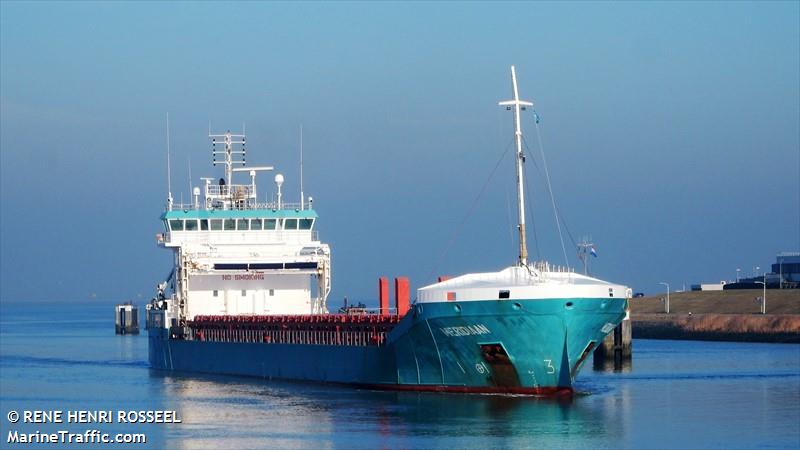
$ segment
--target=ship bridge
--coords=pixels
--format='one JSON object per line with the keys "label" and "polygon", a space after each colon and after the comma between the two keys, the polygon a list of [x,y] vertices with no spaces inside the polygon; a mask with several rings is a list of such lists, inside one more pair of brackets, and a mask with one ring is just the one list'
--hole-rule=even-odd
{"label": "ship bridge", "polygon": [[232,243],[247,244],[287,242],[309,242],[318,241],[318,234],[314,228],[318,214],[312,209],[279,209],[266,205],[260,208],[235,210],[179,208],[164,212],[161,217],[165,229],[164,233],[157,236],[160,244],[165,247],[176,247],[190,243],[202,243],[213,244]]}
{"label": "ship bridge", "polygon": [[[300,203],[284,203],[282,193],[283,175],[276,173],[274,180],[277,193],[273,201],[260,201],[256,178],[258,172],[273,171],[273,166],[233,167],[245,164],[245,134],[236,135],[229,132],[219,135],[211,135],[214,165],[225,165],[225,177],[219,179],[211,177],[201,178],[204,188],[192,187],[190,203],[175,203],[169,192],[166,208],[160,217],[165,231],[156,235],[157,245],[174,251],[175,261],[171,308],[184,324],[199,315],[251,315],[318,314],[327,312],[326,300],[331,288],[330,247],[319,240],[316,224],[318,216],[311,197],[303,198],[301,180]],[[249,176],[249,183],[239,185],[233,181],[236,174]]]}

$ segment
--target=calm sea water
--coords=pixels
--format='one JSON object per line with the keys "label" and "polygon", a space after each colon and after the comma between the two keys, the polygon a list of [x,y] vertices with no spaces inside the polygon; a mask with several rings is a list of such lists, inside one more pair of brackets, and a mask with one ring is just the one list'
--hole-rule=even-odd
{"label": "calm sea water", "polygon": [[[520,397],[415,393],[387,393],[305,383],[274,382],[236,377],[170,375],[149,370],[147,362],[147,338],[142,336],[114,336],[113,305],[102,303],[0,303],[0,448],[48,448],[44,445],[7,444],[8,431],[37,432],[100,430],[109,433],[146,433],[147,444],[109,446],[113,448],[616,448],[800,448],[800,345],[635,340],[634,362],[623,372],[594,370],[590,365],[582,370],[576,388],[581,392],[568,401]],[[177,410],[182,424],[9,424],[7,414],[13,410]],[[79,448],[109,448],[101,445],[83,445]]]}

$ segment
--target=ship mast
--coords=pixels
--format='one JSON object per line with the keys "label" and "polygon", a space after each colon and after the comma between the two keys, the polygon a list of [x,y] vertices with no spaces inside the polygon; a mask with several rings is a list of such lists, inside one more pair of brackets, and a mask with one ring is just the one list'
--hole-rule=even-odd
{"label": "ship mast", "polygon": [[509,110],[514,109],[515,123],[516,157],[517,186],[518,202],[519,259],[517,263],[521,266],[526,266],[528,255],[526,241],[524,198],[524,190],[523,167],[525,159],[522,149],[522,134],[521,127],[520,112],[528,106],[533,106],[533,102],[521,101],[519,98],[515,68],[512,64],[511,68],[513,95],[513,100],[499,102],[499,105],[504,106]]}
{"label": "ship mast", "polygon": [[[208,134],[212,141],[212,155],[214,156],[213,165],[225,164],[225,180],[229,186],[232,184],[232,173],[238,170],[234,170],[234,164],[238,164],[245,165],[246,147],[246,139],[244,134],[232,134],[229,129],[225,134]],[[216,150],[217,138],[222,138],[223,150]],[[216,156],[220,154],[226,158],[221,162],[216,162]],[[234,144],[241,144],[241,150],[234,150]],[[235,155],[242,155],[238,160]],[[241,138],[241,140],[235,140],[232,138]]]}

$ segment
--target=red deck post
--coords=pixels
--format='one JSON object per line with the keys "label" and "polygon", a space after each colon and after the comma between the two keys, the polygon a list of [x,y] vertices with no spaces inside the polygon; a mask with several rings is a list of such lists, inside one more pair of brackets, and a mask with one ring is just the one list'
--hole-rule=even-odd
{"label": "red deck post", "polygon": [[403,317],[408,311],[410,302],[409,281],[407,277],[397,277],[395,280],[395,300],[398,317]]}
{"label": "red deck post", "polygon": [[380,312],[381,316],[389,316],[389,292],[388,277],[380,277],[378,285],[379,289],[379,298]]}

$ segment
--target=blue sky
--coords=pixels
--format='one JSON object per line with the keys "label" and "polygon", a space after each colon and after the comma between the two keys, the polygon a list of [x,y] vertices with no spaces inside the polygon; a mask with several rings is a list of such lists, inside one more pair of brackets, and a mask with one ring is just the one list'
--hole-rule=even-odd
{"label": "blue sky", "polygon": [[[149,298],[154,284],[170,270],[170,256],[153,242],[165,196],[165,114],[171,117],[174,195],[188,197],[188,162],[194,177],[221,174],[211,167],[206,128],[237,130],[246,121],[250,162],[275,165],[286,176],[285,195],[298,197],[298,127],[304,126],[306,193],[315,197],[321,235],[333,248],[334,288],[330,301],[374,298],[378,276],[408,275],[416,288],[438,275],[499,269],[515,262],[513,158],[506,156],[470,215],[476,197],[511,140],[511,115],[495,104],[510,96],[509,65],[516,64],[523,98],[534,101],[556,200],[574,238],[590,234],[599,249],[592,273],[646,292],[659,292],[661,280],[673,286],[735,278],[736,268],[768,267],[777,252],[800,249],[800,7],[797,2],[441,3],[1,3],[0,8],[0,246],[0,300]],[[564,261],[543,179],[532,163],[541,159],[531,115],[524,124],[530,156],[527,170],[539,256],[560,264]],[[565,236],[570,266],[578,264],[570,240]]]}

